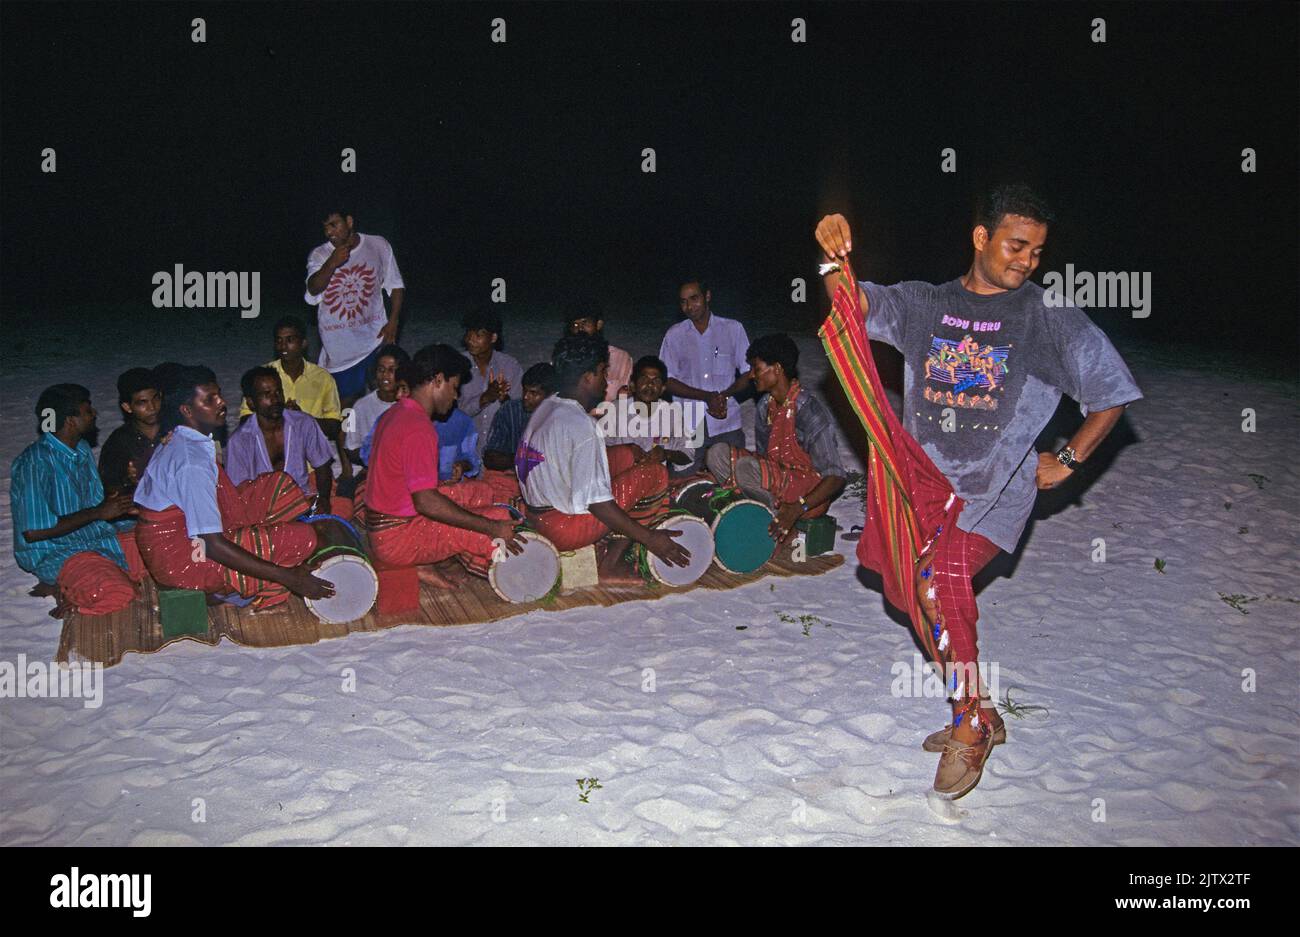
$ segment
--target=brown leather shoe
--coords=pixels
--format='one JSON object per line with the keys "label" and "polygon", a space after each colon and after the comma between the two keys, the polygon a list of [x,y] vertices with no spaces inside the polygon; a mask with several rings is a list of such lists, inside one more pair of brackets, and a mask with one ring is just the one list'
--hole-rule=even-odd
{"label": "brown leather shoe", "polygon": [[[942,752],[951,738],[952,726],[948,725],[942,729],[926,737],[921,746],[926,752]],[[1004,723],[998,723],[992,731],[992,741],[994,745],[1003,744],[1006,740],[1006,731]]]}
{"label": "brown leather shoe", "polygon": [[967,744],[949,740],[940,757],[933,788],[940,797],[947,800],[955,800],[965,795],[977,785],[982,776],[984,766],[994,745],[992,732],[978,742]]}

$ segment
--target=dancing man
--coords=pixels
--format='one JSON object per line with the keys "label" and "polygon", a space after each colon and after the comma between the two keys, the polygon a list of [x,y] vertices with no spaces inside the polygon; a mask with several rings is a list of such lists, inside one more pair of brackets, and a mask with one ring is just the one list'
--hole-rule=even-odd
{"label": "dancing man", "polygon": [[[1038,265],[1053,215],[1036,193],[1020,184],[997,187],[981,200],[972,229],[973,261],[964,276],[939,285],[913,281],[887,286],[850,280],[851,231],[843,215],[827,215],[818,224],[815,237],[825,257],[822,272],[834,307],[821,332],[831,363],[870,436],[868,515],[858,554],[863,565],[881,572],[889,602],[910,613],[921,644],[941,668],[952,699],[952,724],[927,738],[922,747],[941,755],[933,787],[939,795],[955,800],[977,785],[992,746],[1006,740],[1004,726],[979,675],[973,578],[1001,551],[1014,552],[1039,490],[1053,488],[1071,477],[1114,427],[1128,404],[1142,397],[1129,371],[1107,337],[1077,307],[1049,308],[1042,288],[1028,280]],[[906,365],[902,425],[884,398],[867,343],[868,335],[902,351]],[[1087,417],[1065,447],[1054,453],[1034,454],[1034,441],[1052,417],[1063,392],[1079,402]],[[974,351],[976,334],[988,352]]]}

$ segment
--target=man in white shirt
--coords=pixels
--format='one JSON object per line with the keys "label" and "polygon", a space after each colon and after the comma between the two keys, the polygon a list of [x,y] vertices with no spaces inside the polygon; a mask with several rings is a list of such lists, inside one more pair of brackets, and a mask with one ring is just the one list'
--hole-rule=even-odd
{"label": "man in white shirt", "polygon": [[226,423],[227,407],[212,371],[204,367],[183,367],[166,394],[163,410],[164,430],[170,434],[156,450],[133,494],[140,513],[135,535],[144,563],[157,583],[162,587],[198,590],[243,604],[235,594],[260,609],[283,603],[291,592],[311,599],[333,595],[333,585],[312,575],[304,562],[317,547],[314,528],[294,520],[306,511],[307,499],[295,481],[285,472],[271,471],[236,486],[217,462],[212,432]]}
{"label": "man in white shirt", "polygon": [[750,387],[749,368],[745,356],[750,343],[744,328],[738,321],[713,314],[710,309],[711,293],[702,281],[695,279],[683,283],[679,289],[679,306],[686,319],[667,329],[658,355],[668,367],[667,391],[679,399],[704,401],[707,405],[704,439],[697,449],[695,461],[676,474],[689,474],[703,470],[703,458],[709,446],[720,442],[744,449],[745,443],[738,402],[733,397]]}
{"label": "man in white shirt", "polygon": [[[381,345],[396,342],[405,288],[390,244],[379,235],[363,235],[355,230],[352,214],[342,209],[328,211],[323,224],[327,242],[314,248],[307,261],[306,302],[318,307],[318,326],[322,347],[318,363],[335,377],[343,407],[347,407],[366,392],[366,378]],[[390,295],[391,312],[386,314],[382,296],[385,291]]]}
{"label": "man in white shirt", "polygon": [[613,533],[598,561],[601,583],[641,583],[640,575],[621,560],[630,540],[645,546],[650,552],[673,565],[686,565],[690,553],[671,539],[679,533],[645,527],[668,514],[667,472],[663,462],[634,463],[635,446],[615,447],[620,456],[612,465],[600,431],[589,411],[604,399],[607,387],[608,349],[606,341],[585,335],[567,336],[556,344],[553,355],[557,393],[542,402],[531,417],[517,449],[515,465],[531,525],[563,552],[587,547]]}
{"label": "man in white shirt", "polygon": [[661,399],[666,385],[668,373],[666,366],[658,357],[647,355],[637,360],[631,372],[632,396],[624,395],[614,402],[607,401],[598,407],[598,423],[608,447],[630,444],[642,450],[636,457],[637,462],[648,461],[661,462],[671,466],[690,466],[696,457],[694,440],[686,432],[686,425],[697,425],[704,403],[697,401],[683,401],[675,406]]}

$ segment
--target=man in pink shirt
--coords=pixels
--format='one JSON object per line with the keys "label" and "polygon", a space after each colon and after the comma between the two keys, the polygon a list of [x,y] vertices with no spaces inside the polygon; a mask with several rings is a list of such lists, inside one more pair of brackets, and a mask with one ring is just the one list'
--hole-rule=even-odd
{"label": "man in pink shirt", "polygon": [[456,401],[465,359],[452,347],[439,344],[424,347],[399,368],[398,380],[409,388],[409,395],[400,399],[384,413],[375,426],[365,497],[364,518],[373,558],[380,568],[419,566],[421,581],[440,588],[456,588],[455,584],[433,569],[431,565],[455,556],[471,574],[486,576],[498,543],[515,554],[523,549],[508,511],[493,506],[493,488],[473,479],[440,488],[438,438],[433,418],[445,418]]}
{"label": "man in pink shirt", "polygon": [[[633,360],[629,352],[611,344],[608,348],[609,354],[606,390],[604,400],[613,402],[621,395],[630,395],[633,364]],[[603,330],[605,322],[599,307],[592,300],[585,300],[570,307],[566,315],[565,335],[570,336],[582,334],[604,339]]]}

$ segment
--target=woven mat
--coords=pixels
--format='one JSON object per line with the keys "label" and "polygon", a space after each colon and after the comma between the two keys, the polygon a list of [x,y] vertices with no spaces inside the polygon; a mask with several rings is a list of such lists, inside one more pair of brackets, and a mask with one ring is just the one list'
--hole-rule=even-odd
{"label": "woven mat", "polygon": [[610,606],[625,602],[655,600],[667,595],[702,589],[728,590],[767,578],[823,574],[841,565],[845,558],[833,553],[794,563],[784,551],[759,570],[747,575],[726,574],[714,566],[695,584],[685,587],[652,586],[583,589],[542,602],[512,605],[497,597],[486,581],[471,576],[457,591],[421,586],[420,609],[396,615],[379,615],[372,611],[363,618],[347,624],[327,624],[319,621],[296,595],[272,610],[256,613],[224,604],[208,610],[209,627],[206,634],[163,638],[156,586],[146,577],[141,596],[126,609],[110,615],[89,617],[74,613],[65,620],[57,655],[58,662],[86,661],[115,666],[128,653],[152,654],[177,641],[192,640],[216,646],[224,637],[246,647],[280,647],[311,644],[357,632],[372,632],[407,624],[445,626],[500,621],[536,610],[557,611],[586,606]]}

